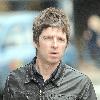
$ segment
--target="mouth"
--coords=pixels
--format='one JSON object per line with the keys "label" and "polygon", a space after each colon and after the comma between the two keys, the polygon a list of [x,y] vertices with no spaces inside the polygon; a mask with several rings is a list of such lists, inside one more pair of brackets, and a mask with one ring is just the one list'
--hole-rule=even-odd
{"label": "mouth", "polygon": [[54,54],[55,55],[59,53],[57,52],[52,52],[49,54]]}
{"label": "mouth", "polygon": [[57,52],[52,52],[51,51],[50,56],[54,57],[58,57],[59,53]]}

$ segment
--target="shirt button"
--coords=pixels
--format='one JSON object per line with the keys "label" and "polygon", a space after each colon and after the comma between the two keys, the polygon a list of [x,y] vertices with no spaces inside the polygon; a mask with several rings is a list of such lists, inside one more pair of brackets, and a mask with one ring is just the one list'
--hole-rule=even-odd
{"label": "shirt button", "polygon": [[30,99],[28,98],[30,97],[26,96],[27,99]]}

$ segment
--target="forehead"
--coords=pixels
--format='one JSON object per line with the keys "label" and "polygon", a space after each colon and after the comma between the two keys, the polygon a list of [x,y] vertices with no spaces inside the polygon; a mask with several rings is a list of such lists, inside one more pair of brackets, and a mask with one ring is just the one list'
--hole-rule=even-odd
{"label": "forehead", "polygon": [[65,36],[67,35],[63,32],[62,28],[54,27],[49,27],[45,29],[44,28],[41,34],[42,35],[59,35],[57,36],[61,35],[59,36]]}

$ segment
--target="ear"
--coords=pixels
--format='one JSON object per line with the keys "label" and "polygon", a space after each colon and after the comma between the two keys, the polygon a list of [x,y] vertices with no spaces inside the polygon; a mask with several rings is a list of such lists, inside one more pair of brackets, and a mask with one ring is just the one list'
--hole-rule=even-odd
{"label": "ear", "polygon": [[36,49],[37,47],[37,45],[34,41],[33,44]]}

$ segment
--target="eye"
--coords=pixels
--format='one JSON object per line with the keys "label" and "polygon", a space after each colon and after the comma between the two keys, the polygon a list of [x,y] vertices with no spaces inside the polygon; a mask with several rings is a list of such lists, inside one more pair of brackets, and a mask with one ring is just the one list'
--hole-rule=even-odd
{"label": "eye", "polygon": [[45,40],[47,39],[47,36],[45,36],[41,37]]}
{"label": "eye", "polygon": [[65,42],[65,39],[61,37],[59,37],[58,40],[62,42]]}
{"label": "eye", "polygon": [[49,36],[43,36],[43,39],[46,40],[51,40],[53,38]]}

